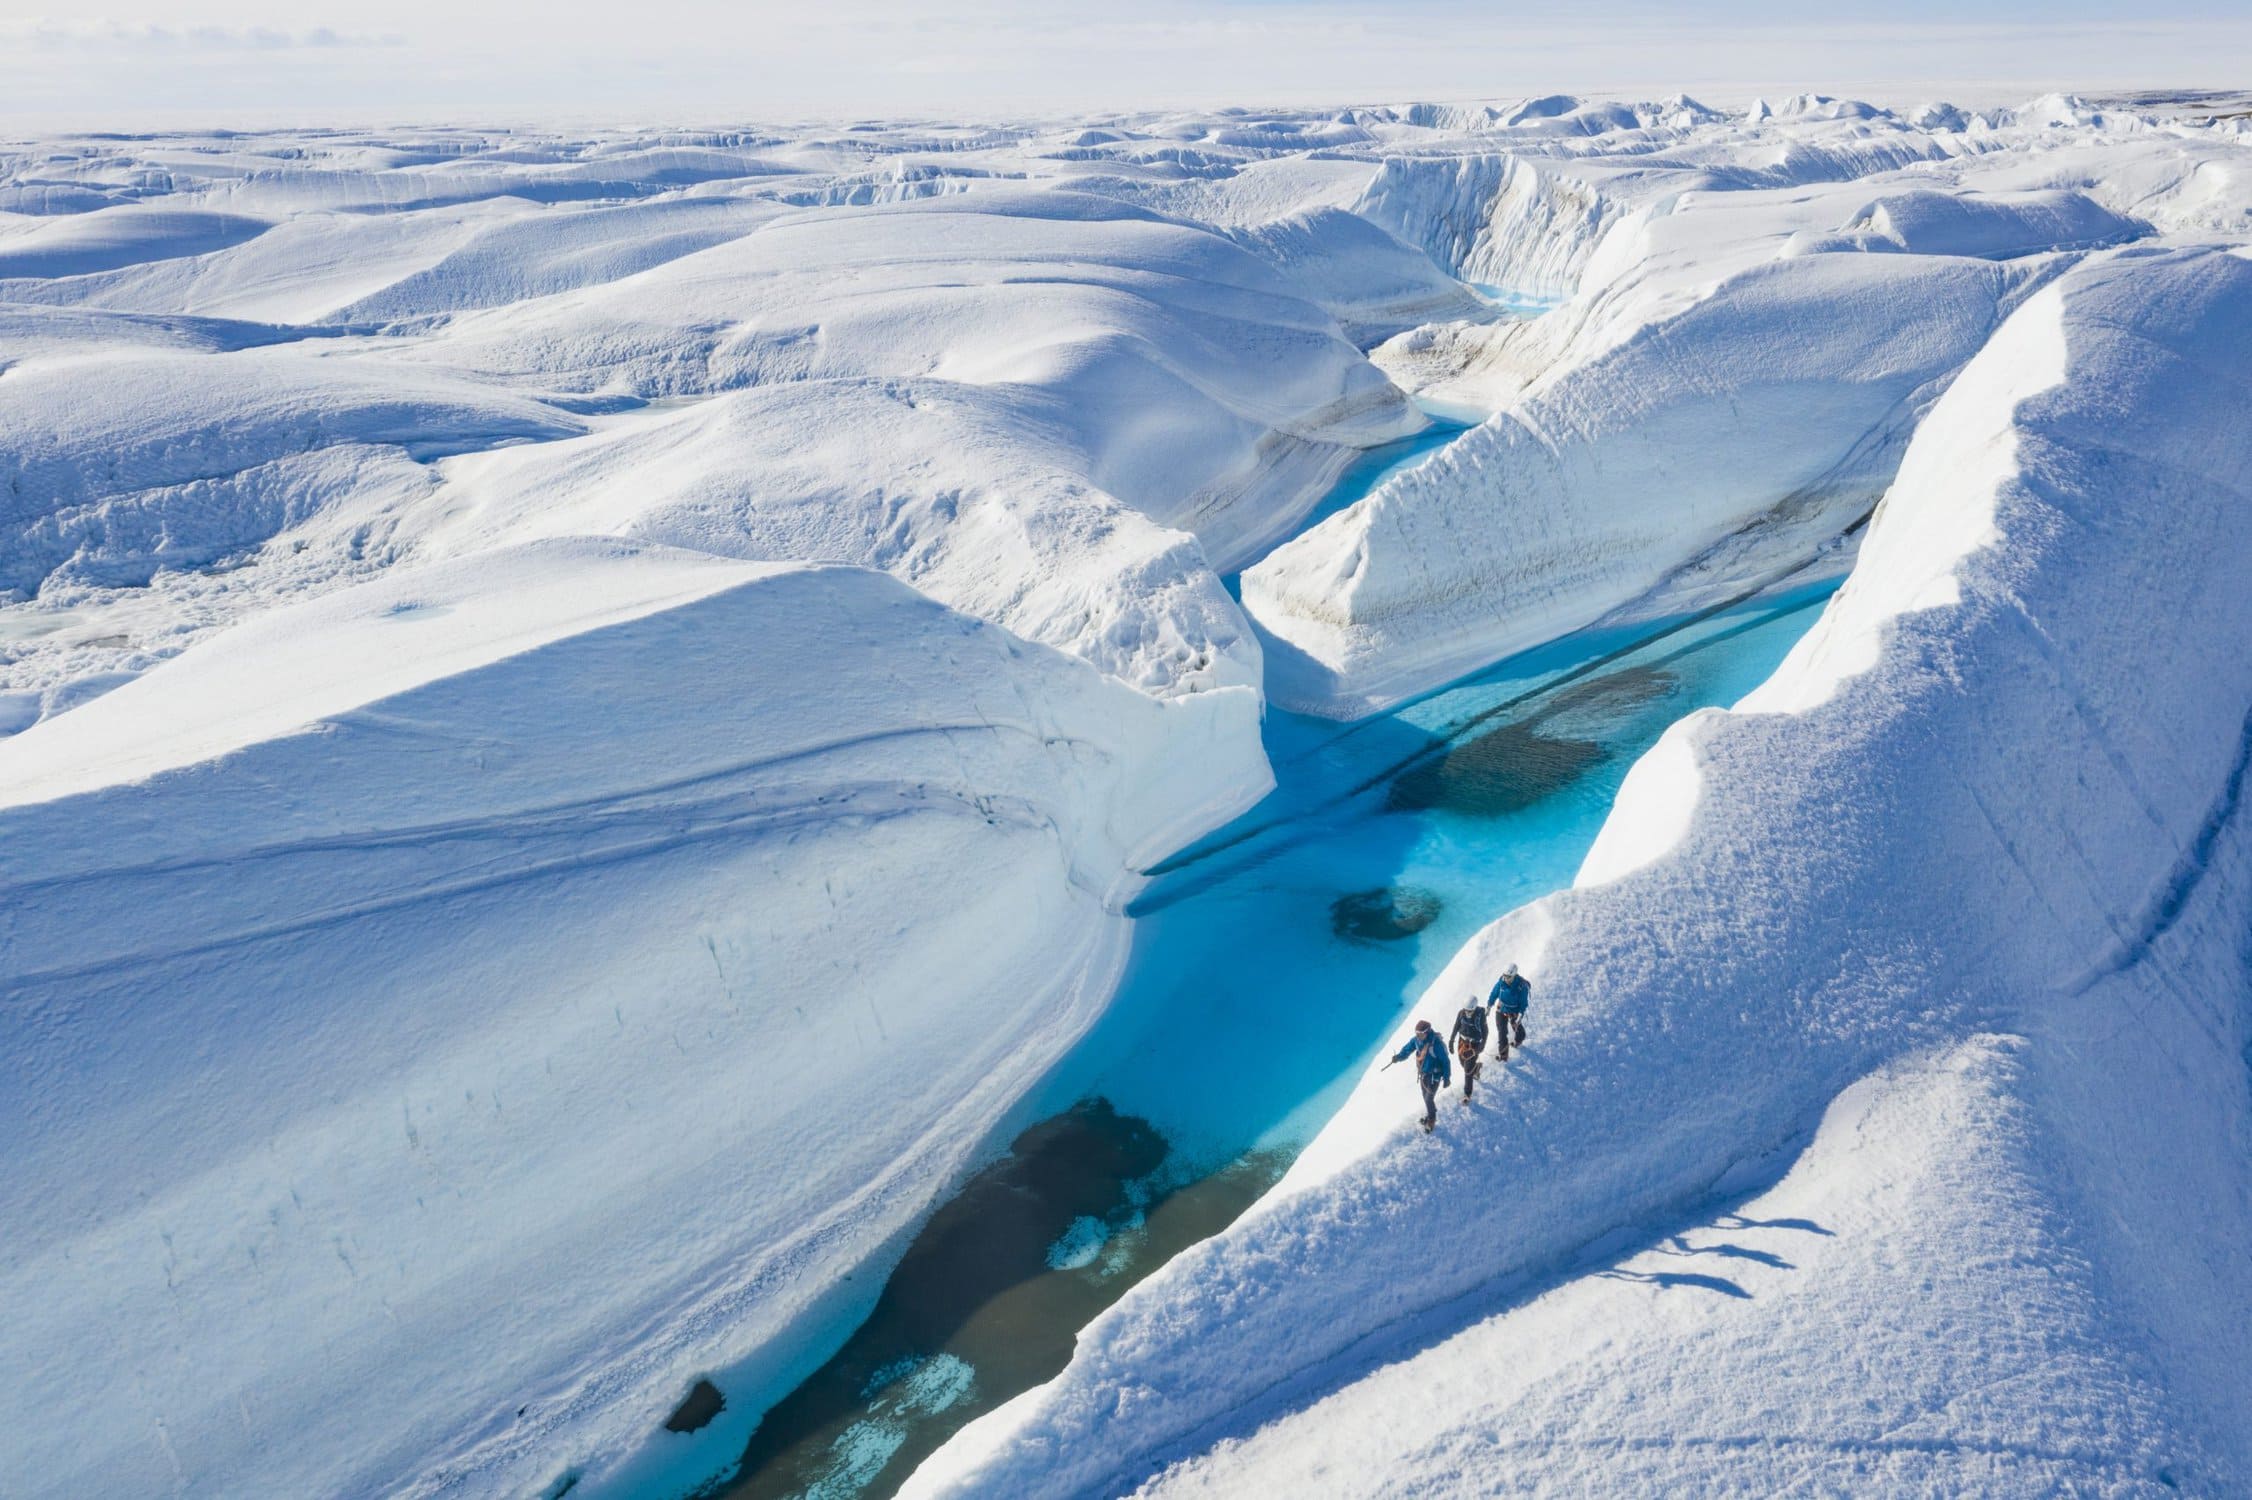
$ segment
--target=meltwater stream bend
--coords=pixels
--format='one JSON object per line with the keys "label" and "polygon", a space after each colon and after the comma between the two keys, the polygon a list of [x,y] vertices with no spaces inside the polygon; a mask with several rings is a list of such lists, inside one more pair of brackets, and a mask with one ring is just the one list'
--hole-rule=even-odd
{"label": "meltwater stream bend", "polygon": [[[1672,722],[1695,707],[1730,703],[1764,680],[1818,614],[1835,581],[1786,585],[1707,615],[1579,631],[1376,718],[1349,725],[1271,711],[1263,733],[1278,785],[1250,814],[1166,862],[1132,908],[1138,919],[1130,968],[1105,1017],[1031,1100],[1032,1126],[934,1215],[909,1248],[868,1319],[830,1360],[763,1417],[730,1477],[697,1493],[739,1499],[886,1496],[954,1430],[1063,1368],[1078,1330],[1138,1280],[1245,1211],[1335,1109],[1371,1055],[1409,1019],[1403,1011],[1481,925],[1571,880],[1631,763]],[[1367,459],[1341,488],[1347,497],[1436,445],[1430,436]],[[673,1425],[699,1428],[726,1393],[701,1385]]]}

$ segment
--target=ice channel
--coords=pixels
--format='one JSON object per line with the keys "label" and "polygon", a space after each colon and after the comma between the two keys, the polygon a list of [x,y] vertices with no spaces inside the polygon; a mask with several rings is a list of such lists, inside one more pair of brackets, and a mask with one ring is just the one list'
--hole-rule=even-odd
{"label": "ice channel", "polygon": [[[1132,965],[1104,1019],[1018,1116],[1032,1123],[920,1231],[868,1319],[833,1357],[761,1419],[731,1477],[695,1493],[739,1500],[800,1494],[830,1500],[891,1494],[918,1462],[961,1425],[1062,1369],[1079,1328],[1174,1254],[1224,1227],[1270,1185],[1334,1110],[1369,1056],[1413,1019],[1408,1009],[1458,948],[1489,920],[1572,880],[1630,763],[1673,721],[1697,706],[1731,703],[1762,681],[1815,618],[1837,578],[1794,579],[1697,615],[1594,627],[1547,644],[1376,718],[1349,725],[1271,711],[1263,733],[1278,785],[1250,814],[1161,865],[1133,908],[1138,920]],[[1364,456],[1309,520],[1333,513],[1460,433],[1448,426]],[[676,1442],[740,1443],[745,1412],[711,1422],[719,1391],[703,1388],[674,1415],[676,1428],[712,1428]]]}

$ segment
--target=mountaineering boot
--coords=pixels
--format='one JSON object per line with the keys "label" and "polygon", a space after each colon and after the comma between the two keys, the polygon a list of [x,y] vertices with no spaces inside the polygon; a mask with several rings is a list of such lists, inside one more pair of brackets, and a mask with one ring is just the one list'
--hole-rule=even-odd
{"label": "mountaineering boot", "polygon": [[1426,1116],[1421,1122],[1422,1129],[1426,1133],[1430,1133],[1434,1130],[1435,1124],[1435,1120]]}

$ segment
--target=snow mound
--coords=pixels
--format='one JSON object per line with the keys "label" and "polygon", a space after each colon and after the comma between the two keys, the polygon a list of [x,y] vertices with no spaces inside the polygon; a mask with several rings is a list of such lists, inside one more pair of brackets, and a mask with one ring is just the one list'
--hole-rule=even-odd
{"label": "snow mound", "polygon": [[[2047,191],[1996,199],[1926,190],[1884,196],[1857,212],[1838,232],[1843,244],[1857,250],[1896,250],[1904,253],[2005,259],[2058,249],[2097,248],[2149,234],[2151,227],[2113,212],[2078,191]],[[1835,248],[1839,241],[1813,241],[1806,248]]]}
{"label": "snow mound", "polygon": [[151,261],[206,254],[240,244],[264,232],[270,226],[260,219],[205,211],[121,207],[111,211],[54,219],[26,233],[0,241],[0,290],[13,279],[77,276]]}
{"label": "snow mound", "polygon": [[[85,276],[37,284],[66,307],[10,309],[11,367],[1,398],[0,587],[104,624],[34,632],[0,681],[44,716],[79,700],[74,682],[144,670],[247,611],[478,546],[608,528],[735,556],[875,565],[1162,695],[1257,681],[1259,652],[1218,579],[1286,533],[1359,449],[1416,431],[1424,420],[1340,331],[1339,314],[1373,337],[1425,312],[1475,310],[1476,300],[1405,246],[1339,212],[1239,244],[1222,234],[1089,193],[996,183],[956,199],[799,213],[762,174],[751,197],[659,197],[607,206],[419,208],[376,217],[377,229],[323,205],[249,244],[183,261],[182,279],[85,287]],[[365,320],[346,329],[124,310],[147,301]],[[1293,285],[1318,264],[1334,312]],[[646,187],[666,187],[677,161],[654,151]],[[272,259],[277,240],[303,259],[285,278]],[[1346,283],[1381,269],[1391,284],[1347,294]],[[78,639],[120,642],[106,653],[73,650]]]}
{"label": "snow mound", "polygon": [[[594,533],[629,535],[722,556],[854,563],[888,570],[934,598],[1086,659],[1113,675],[1159,695],[1259,682],[1259,648],[1191,535],[1161,526],[1084,480],[1089,457],[1070,440],[1071,412],[1052,397],[1019,389],[938,380],[835,380],[760,385],[571,441],[507,448],[449,463],[441,488],[404,509],[393,540],[423,556],[461,556],[533,537]],[[900,455],[880,468],[862,461],[870,450]]]}
{"label": "snow mound", "polygon": [[1293,648],[1270,677],[1270,695],[1291,708],[1351,716],[1384,705],[1577,627],[1658,587],[1676,567],[1750,529],[1827,540],[1874,504],[1923,405],[1983,344],[2019,280],[1982,264],[1955,259],[1816,257],[1771,262],[1740,274],[1703,299],[1567,372],[1436,457],[1271,554],[1243,577],[1243,600],[1261,627]]}
{"label": "snow mound", "polygon": [[1424,1010],[1517,959],[1535,980],[1534,1048],[1482,1104],[1422,1139],[1399,1080],[1372,1073],[1274,1196],[1228,1232],[1181,1257],[1089,1328],[1062,1377],[968,1430],[920,1471],[910,1493],[1075,1494],[1158,1475],[1157,1492],[1278,1490],[1311,1471],[1328,1487],[1446,1490],[1480,1461],[1531,1489],[1625,1482],[1690,1493],[1833,1482],[2035,1494],[2077,1486],[2224,1492],[2250,1468],[2242,1344],[2252,1333],[2252,1197],[2244,1178],[2252,849],[2240,808],[2252,747],[2252,609],[2234,549],[2212,545],[2252,498],[2252,434],[2232,418],[2252,395],[2252,261],[2208,250],[2119,253],[2078,266],[2016,311],[1918,431],[1851,580],[1771,682],[1732,712],[1692,715],[1634,770],[1576,888],[1502,921],[1463,951]]}
{"label": "snow mound", "polygon": [[1360,214],[1326,207],[1235,231],[1231,237],[1268,263],[1293,291],[1327,309],[1354,342],[1365,346],[1424,323],[1481,316],[1482,307],[1475,295],[1443,271],[1427,256],[1397,240]]}
{"label": "snow mound", "polygon": [[757,200],[679,197],[624,205],[602,205],[527,218],[511,218],[476,228],[468,241],[430,265],[328,314],[330,322],[389,321],[509,303],[615,281],[740,236],[781,213],[779,206]]}
{"label": "snow mound", "polygon": [[[0,878],[10,916],[0,1051],[25,1066],[7,1095],[0,1359],[24,1373],[0,1400],[10,1470],[38,1493],[187,1488],[284,1494],[537,1491],[574,1454],[628,1449],[699,1371],[724,1363],[786,1369],[833,1318],[845,1272],[877,1255],[962,1170],[1022,1087],[1090,1025],[1124,955],[1116,898],[1132,867],[1173,847],[1264,788],[1248,690],[1164,704],[863,570],[778,568],[608,541],[559,541],[390,576],[245,626],[93,703],[0,743]],[[845,1053],[893,1081],[878,1112],[839,1094]]]}
{"label": "snow mound", "polygon": [[60,569],[105,583],[145,582],[159,566],[195,567],[264,541],[352,493],[357,479],[330,485],[325,477],[343,465],[363,480],[370,465],[415,464],[469,448],[563,436],[584,430],[579,420],[527,397],[452,379],[431,370],[376,370],[347,361],[312,358],[288,346],[200,356],[166,351],[26,363],[0,385],[0,474],[8,496],[0,506],[0,587],[32,593]]}

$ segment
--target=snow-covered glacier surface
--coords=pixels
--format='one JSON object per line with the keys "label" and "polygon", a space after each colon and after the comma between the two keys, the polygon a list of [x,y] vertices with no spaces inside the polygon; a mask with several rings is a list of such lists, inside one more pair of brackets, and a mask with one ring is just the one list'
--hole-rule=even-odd
{"label": "snow-covered glacier surface", "polygon": [[[2241,148],[2140,126],[2103,133],[1921,132],[1860,122],[1853,130],[1808,133],[1769,125],[1652,144],[1645,133],[1563,157],[1463,158],[1449,179],[1432,161],[1389,162],[1363,208],[1485,278],[1573,291],[1559,313],[1530,323],[1433,324],[1395,336],[1375,357],[1426,398],[1493,413],[1473,439],[1273,553],[1246,575],[1243,598],[1260,625],[1289,647],[1269,686],[1277,701],[1348,717],[1433,687],[1475,665],[1666,589],[1697,588],[1710,568],[1737,568],[1744,552],[1831,536],[1875,505],[1916,422],[2012,308],[2086,253],[2170,232],[2243,234]],[[1433,221],[1465,176],[1491,189],[1483,221]]]}
{"label": "snow-covered glacier surface", "polygon": [[[2244,617],[2252,139],[2238,113],[2052,99],[1981,113],[1802,97],[1721,111],[1687,98],[680,132],[424,131],[65,137],[0,141],[0,1359],[0,1463],[26,1493],[526,1494],[649,1473],[649,1441],[696,1376],[726,1369],[737,1414],[783,1395],[868,1309],[904,1238],[1053,1077],[1103,1076],[1099,1044],[1148,873],[1266,791],[1262,707],[1353,718],[1571,632],[1704,614],[1778,580],[1849,581],[1780,673],[1734,712],[1692,716],[1635,766],[1575,888],[1498,919],[1436,981],[1444,997],[1515,957],[1540,987],[1536,1049],[1486,1109],[1407,1140],[1398,1077],[1364,1081],[1269,1198],[1093,1323],[1063,1376],[969,1428],[912,1482],[927,1493],[1325,1489],[1555,1487],[2233,1488],[2245,1479],[2248,1194]],[[1360,453],[1429,436],[1365,498],[1323,503]]]}

